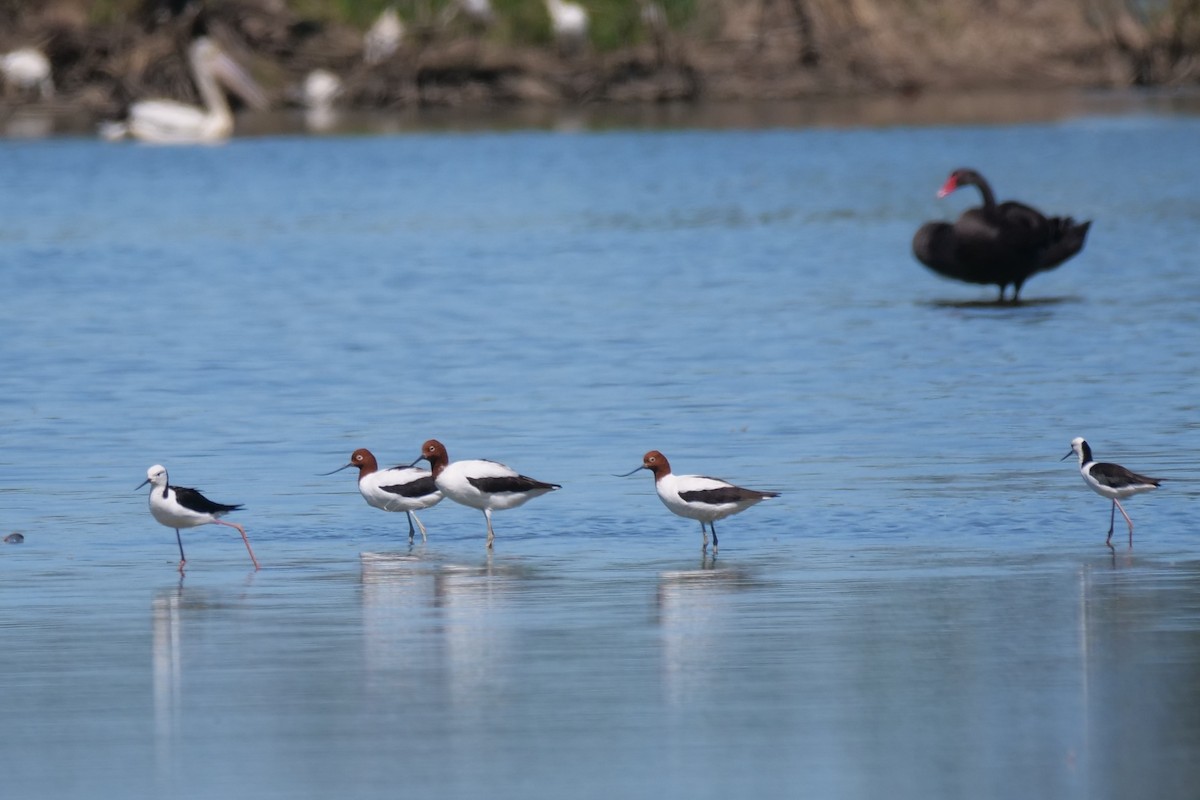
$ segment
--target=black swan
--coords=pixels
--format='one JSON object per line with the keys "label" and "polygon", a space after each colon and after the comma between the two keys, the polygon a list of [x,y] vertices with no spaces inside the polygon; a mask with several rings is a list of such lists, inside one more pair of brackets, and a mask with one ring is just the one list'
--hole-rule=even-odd
{"label": "black swan", "polygon": [[983,205],[964,212],[955,223],[927,222],[915,234],[912,246],[915,257],[932,270],[947,277],[971,283],[996,284],[1001,288],[998,302],[1003,302],[1006,288],[1010,284],[1014,286],[1011,303],[1017,303],[1022,285],[1033,274],[1055,268],[1082,250],[1091,221],[1077,223],[1070,217],[1047,217],[1035,209],[1013,200],[997,204],[989,184],[978,172],[970,169],[959,169],[952,172],[937,194],[941,198],[964,186],[976,185],[982,194]]}

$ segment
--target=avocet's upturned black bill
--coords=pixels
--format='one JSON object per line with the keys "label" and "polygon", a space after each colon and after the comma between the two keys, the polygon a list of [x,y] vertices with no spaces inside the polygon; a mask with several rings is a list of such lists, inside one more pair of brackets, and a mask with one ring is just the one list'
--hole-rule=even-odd
{"label": "avocet's upturned black bill", "polygon": [[661,452],[653,450],[644,454],[642,466],[618,477],[626,477],[644,469],[654,473],[656,492],[668,509],[679,516],[700,521],[702,532],[702,552],[708,549],[708,527],[712,533],[713,554],[717,552],[718,542],[714,521],[740,512],[765,499],[779,497],[778,493],[754,490],[736,486],[720,479],[696,475],[674,475],[667,459]]}
{"label": "avocet's upturned black bill", "polygon": [[148,484],[152,485],[149,502],[150,510],[157,522],[175,530],[180,553],[179,572],[183,572],[186,562],[179,529],[209,524],[226,526],[238,530],[244,541],[255,569],[259,571],[260,567],[243,527],[235,523],[223,521],[219,518],[227,513],[242,509],[241,505],[226,505],[211,501],[195,489],[168,485],[168,471],[161,465],[154,465],[147,470],[147,478],[137,489]]}
{"label": "avocet's upturned black bill", "polygon": [[1118,500],[1159,487],[1163,479],[1153,478],[1135,473],[1117,464],[1094,461],[1089,444],[1081,437],[1077,437],[1071,441],[1071,450],[1059,461],[1064,460],[1074,454],[1078,457],[1080,472],[1086,484],[1098,494],[1111,500],[1110,523],[1106,544],[1112,549],[1111,540],[1114,529],[1115,511],[1119,509],[1127,523],[1129,532],[1129,547],[1132,548],[1133,530],[1133,523]]}

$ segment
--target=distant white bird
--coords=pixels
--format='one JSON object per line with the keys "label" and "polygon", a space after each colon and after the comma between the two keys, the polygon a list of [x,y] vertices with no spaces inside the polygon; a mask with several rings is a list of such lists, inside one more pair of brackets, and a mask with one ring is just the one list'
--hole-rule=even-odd
{"label": "distant white bird", "polygon": [[655,35],[661,35],[667,28],[668,22],[664,8],[654,0],[638,0],[640,19],[643,25]]}
{"label": "distant white bird", "polygon": [[570,0],[545,0],[545,4],[551,19],[552,29],[558,48],[565,53],[576,53],[587,43],[589,20],[588,12],[583,6]]}
{"label": "distant white bird", "polygon": [[458,0],[457,4],[460,8],[462,13],[470,20],[479,24],[490,25],[494,20],[494,12],[491,5],[490,0]]}
{"label": "distant white bird", "polygon": [[667,60],[668,53],[667,49],[669,29],[669,22],[664,9],[656,0],[638,0],[639,10],[639,16],[642,24],[647,31],[654,46],[656,57],[660,65]]}
{"label": "distant white bird", "polygon": [[37,89],[42,99],[49,99],[55,94],[50,61],[41,51],[30,47],[18,49],[0,56],[0,72],[6,85],[14,87],[21,91]]}
{"label": "distant white bird", "polygon": [[462,16],[471,26],[478,28],[488,28],[495,22],[495,15],[490,0],[451,0],[443,9],[438,19],[438,25],[443,26],[449,25],[456,17]]}
{"label": "distant white bird", "polygon": [[375,65],[388,59],[397,51],[405,33],[405,28],[394,6],[388,6],[380,15],[364,35],[364,60],[367,65]]}
{"label": "distant white bird", "polygon": [[311,109],[324,108],[329,108],[341,94],[343,90],[343,84],[340,78],[332,72],[322,69],[315,69],[308,73],[302,86],[301,100],[304,106]]}
{"label": "distant white bird", "polygon": [[101,127],[101,134],[106,138],[115,139],[126,135],[149,142],[167,144],[203,143],[221,141],[229,137],[233,129],[233,116],[219,82],[241,97],[254,108],[265,109],[268,103],[265,93],[236,62],[228,56],[210,38],[202,37],[193,41],[189,49],[189,61],[195,82],[204,103],[203,108],[169,100],[147,100],[134,103],[130,108],[127,120],[123,123],[110,123]]}
{"label": "distant white bird", "polygon": [[316,132],[326,132],[336,126],[340,116],[335,104],[344,91],[344,84],[337,75],[325,69],[317,69],[308,73],[300,88],[293,96],[304,108],[304,119],[307,129]]}

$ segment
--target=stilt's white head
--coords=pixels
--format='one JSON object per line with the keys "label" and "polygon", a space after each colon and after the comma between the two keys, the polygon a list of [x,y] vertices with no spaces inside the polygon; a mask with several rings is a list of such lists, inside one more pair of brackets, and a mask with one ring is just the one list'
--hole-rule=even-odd
{"label": "stilt's white head", "polygon": [[147,479],[136,488],[140,488],[148,483],[156,487],[161,487],[166,485],[168,481],[167,469],[161,465],[154,465],[147,470]]}
{"label": "stilt's white head", "polygon": [[1065,455],[1059,461],[1064,460],[1074,454],[1078,457],[1081,465],[1090,459],[1091,455],[1089,446],[1083,437],[1075,437],[1071,442],[1071,451]]}

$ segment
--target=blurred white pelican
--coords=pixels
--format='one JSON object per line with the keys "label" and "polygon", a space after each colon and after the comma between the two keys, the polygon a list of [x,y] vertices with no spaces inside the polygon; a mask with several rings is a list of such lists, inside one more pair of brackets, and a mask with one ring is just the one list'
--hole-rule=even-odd
{"label": "blurred white pelican", "polygon": [[263,91],[244,70],[207,37],[200,37],[193,41],[189,49],[189,60],[195,83],[205,106],[198,107],[171,100],[147,100],[134,103],[130,108],[126,123],[107,123],[100,129],[103,137],[113,139],[128,135],[147,142],[170,144],[204,143],[221,141],[229,137],[233,129],[233,116],[219,81],[256,109],[265,109],[269,103]]}
{"label": "blurred white pelican", "polygon": [[388,6],[380,15],[364,35],[364,61],[369,65],[381,63],[390,57],[397,51],[405,31],[404,26],[394,6]]}
{"label": "blurred white pelican", "polygon": [[487,28],[495,22],[495,16],[490,0],[452,0],[444,9],[440,19],[440,25],[449,24],[454,18],[460,15],[471,25],[481,28]]}
{"label": "blurred white pelican", "polygon": [[576,52],[586,44],[588,32],[589,18],[586,9],[581,5],[570,0],[545,0],[545,4],[551,19],[553,33],[560,50],[566,53]]}
{"label": "blurred white pelican", "polygon": [[37,89],[43,100],[53,96],[54,90],[51,65],[48,58],[39,50],[31,47],[17,49],[0,56],[0,71],[6,84],[22,91]]}

